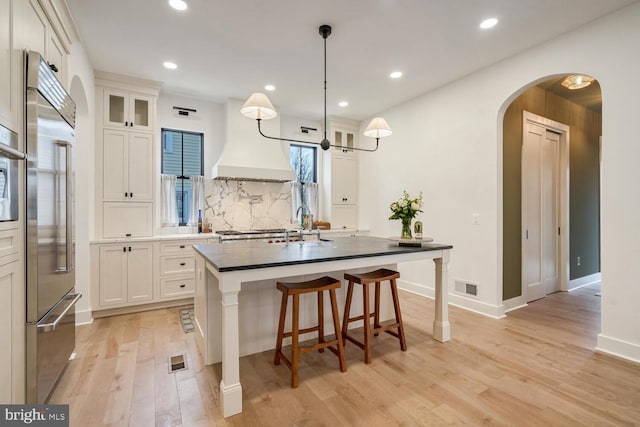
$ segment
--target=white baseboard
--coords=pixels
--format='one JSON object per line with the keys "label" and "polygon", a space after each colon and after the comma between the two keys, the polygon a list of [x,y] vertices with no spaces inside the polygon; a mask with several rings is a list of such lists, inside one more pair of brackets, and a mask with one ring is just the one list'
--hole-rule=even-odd
{"label": "white baseboard", "polygon": [[508,300],[503,301],[503,303],[505,307],[505,313],[507,313],[514,310],[526,307],[528,305],[524,296],[517,296],[519,297],[515,297]]}
{"label": "white baseboard", "polygon": [[92,310],[90,309],[85,309],[87,310],[83,310],[77,311],[75,312],[76,322],[76,326],[80,325],[91,324],[93,321]]}
{"label": "white baseboard", "polygon": [[[505,318],[505,305],[494,306],[490,304],[454,293],[449,292],[448,296],[449,300],[449,304],[473,312],[496,319]],[[436,298],[434,289],[420,284],[400,279],[399,278],[398,283],[399,288],[412,293],[432,299]]]}
{"label": "white baseboard", "polygon": [[601,283],[601,273],[599,272],[590,275],[575,279],[569,281],[568,287],[568,291],[570,292],[577,289],[587,286]]}
{"label": "white baseboard", "polygon": [[597,340],[597,345],[596,349],[597,351],[613,355],[636,363],[640,363],[640,345],[624,341],[614,338],[599,334]]}

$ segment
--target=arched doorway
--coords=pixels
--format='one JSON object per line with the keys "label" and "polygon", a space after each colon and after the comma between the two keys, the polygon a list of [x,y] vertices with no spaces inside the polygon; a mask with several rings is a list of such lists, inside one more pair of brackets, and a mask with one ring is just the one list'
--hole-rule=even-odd
{"label": "arched doorway", "polygon": [[[565,212],[559,211],[560,219],[552,230],[555,237],[559,256],[557,268],[566,272],[566,283],[557,289],[570,290],[599,280],[600,264],[600,140],[602,125],[601,109],[602,103],[601,91],[597,80],[584,89],[570,90],[561,85],[567,75],[551,77],[531,84],[519,91],[505,109],[502,126],[503,138],[503,232],[502,271],[503,281],[502,298],[507,311],[527,304],[526,278],[529,270],[526,260],[526,248],[531,238],[531,229],[526,222],[527,199],[523,196],[523,173],[527,175],[527,167],[523,163],[523,152],[526,156],[525,139],[526,111],[553,123],[565,124],[570,131],[567,158],[568,166],[566,171],[558,170],[558,174],[567,173],[559,178],[567,183]],[[551,126],[548,130],[552,133],[562,133]],[[533,204],[534,208],[542,207],[544,203]],[[566,248],[560,247],[564,240]],[[534,180],[543,178],[535,175]],[[533,197],[541,197],[539,192]],[[562,220],[563,213],[567,217]],[[564,250],[565,258],[561,257]],[[559,210],[562,205],[559,200]]]}

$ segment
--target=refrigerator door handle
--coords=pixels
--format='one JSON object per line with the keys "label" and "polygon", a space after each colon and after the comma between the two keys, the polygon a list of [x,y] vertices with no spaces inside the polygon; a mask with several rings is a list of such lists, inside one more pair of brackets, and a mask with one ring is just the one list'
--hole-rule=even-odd
{"label": "refrigerator door handle", "polygon": [[26,154],[11,147],[5,144],[1,143],[0,144],[0,153],[4,154],[7,157],[14,160],[24,160],[28,157],[27,156]]}
{"label": "refrigerator door handle", "polygon": [[65,148],[65,181],[66,179],[65,188],[65,222],[66,220],[65,228],[66,234],[65,269],[58,271],[71,272],[73,269],[73,231],[72,210],[72,163],[71,143],[66,141],[56,141],[56,144]]}
{"label": "refrigerator door handle", "polygon": [[38,324],[37,327],[41,332],[50,332],[55,330],[57,326],[60,322],[67,314],[69,310],[73,307],[82,296],[82,294],[70,294],[66,299],[73,298],[73,299],[57,318],[53,322],[42,324]]}

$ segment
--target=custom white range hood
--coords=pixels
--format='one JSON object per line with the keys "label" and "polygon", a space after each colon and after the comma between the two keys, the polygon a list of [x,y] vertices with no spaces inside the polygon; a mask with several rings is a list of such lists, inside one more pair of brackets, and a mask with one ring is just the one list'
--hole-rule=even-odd
{"label": "custom white range hood", "polygon": [[[282,182],[293,181],[295,174],[285,154],[281,143],[266,139],[258,133],[255,122],[241,115],[240,110],[243,101],[233,99],[229,99],[226,104],[226,133],[225,144],[219,160],[212,168],[212,178],[219,180]],[[261,123],[266,134],[280,136],[280,119],[278,117]]]}

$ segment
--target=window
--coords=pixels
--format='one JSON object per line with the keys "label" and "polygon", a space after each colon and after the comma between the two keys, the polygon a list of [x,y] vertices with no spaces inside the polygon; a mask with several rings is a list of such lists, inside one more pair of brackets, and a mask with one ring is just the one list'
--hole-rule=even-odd
{"label": "window", "polygon": [[192,191],[189,177],[194,176],[203,176],[203,134],[169,129],[162,129],[162,174],[173,175],[177,176],[176,191],[176,196],[179,225],[187,225],[189,218]]}
{"label": "window", "polygon": [[316,182],[317,178],[317,164],[316,147],[311,147],[302,145],[290,144],[290,163],[296,174],[295,181],[303,183],[312,182]]}

